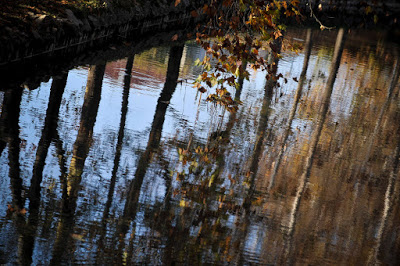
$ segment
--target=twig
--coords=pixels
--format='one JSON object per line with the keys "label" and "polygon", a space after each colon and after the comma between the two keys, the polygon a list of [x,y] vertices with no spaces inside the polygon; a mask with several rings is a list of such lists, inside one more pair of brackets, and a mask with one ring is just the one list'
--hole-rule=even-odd
{"label": "twig", "polygon": [[320,29],[323,30],[325,29],[330,30],[334,29],[336,27],[328,27],[322,24],[322,22],[317,18],[312,9],[311,2],[311,0],[307,1],[309,2],[309,6],[311,14],[311,15],[320,25]]}

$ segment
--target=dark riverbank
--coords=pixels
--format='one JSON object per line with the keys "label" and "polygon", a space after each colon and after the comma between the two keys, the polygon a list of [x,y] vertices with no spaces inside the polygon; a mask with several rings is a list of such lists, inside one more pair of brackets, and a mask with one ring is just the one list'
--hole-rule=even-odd
{"label": "dark riverbank", "polygon": [[179,30],[165,31],[157,33],[150,32],[146,34],[141,34],[139,40],[135,38],[135,33],[128,35],[125,39],[109,40],[108,39],[97,42],[91,46],[87,45],[73,46],[68,49],[55,52],[52,54],[44,54],[38,57],[40,60],[26,60],[9,64],[1,70],[0,77],[4,85],[0,89],[2,91],[22,86],[31,90],[37,89],[41,82],[46,82],[52,77],[60,75],[65,72],[67,72],[71,69],[81,65],[95,65],[102,62],[111,61],[122,59],[134,53],[138,53],[151,47],[158,46],[166,46],[181,43],[187,39],[188,34],[191,32],[184,29]]}
{"label": "dark riverbank", "polygon": [[[116,40],[125,40],[129,35],[131,39],[138,39],[145,34],[151,34],[155,32],[183,29],[200,22],[202,18],[198,16],[194,17],[191,13],[202,8],[210,0],[180,1],[165,0],[151,1],[136,1],[132,2],[124,1],[85,1],[87,0],[54,2],[50,0],[39,3],[29,1],[24,4],[25,0],[18,3],[4,3],[0,17],[0,68],[10,69],[10,66],[23,63],[27,61],[34,64],[40,58],[47,58],[75,56],[89,50],[105,47]],[[399,19],[400,4],[395,1],[387,1],[380,3],[356,0],[350,1],[302,0],[299,5],[301,12],[304,16],[303,25],[319,26],[318,21],[310,16],[311,14],[310,4],[317,19],[326,26],[361,28],[379,27],[392,30],[390,34],[393,40],[400,36],[399,28]],[[292,20],[284,23],[292,24]],[[85,3],[80,6],[76,3]]]}
{"label": "dark riverbank", "polygon": [[[80,8],[73,5],[46,6],[46,8],[36,3],[25,5],[13,3],[14,8],[4,8],[0,18],[0,66],[45,54],[51,55],[61,50],[69,50],[75,46],[86,49],[111,39],[126,38],[128,34],[140,35],[154,31],[163,31],[173,28],[181,28],[185,25],[199,21],[200,17],[195,18],[189,13],[203,6],[208,0],[189,1],[187,0],[175,5],[175,1],[146,1],[125,3],[125,5],[115,5],[119,1],[115,1],[114,6],[104,1],[104,6]],[[21,9],[22,6],[30,8]]]}

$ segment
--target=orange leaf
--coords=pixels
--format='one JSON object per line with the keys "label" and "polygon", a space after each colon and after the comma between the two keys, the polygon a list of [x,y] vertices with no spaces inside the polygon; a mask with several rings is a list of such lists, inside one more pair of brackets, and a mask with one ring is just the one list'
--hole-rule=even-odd
{"label": "orange leaf", "polygon": [[291,3],[293,6],[297,7],[300,1],[298,0],[292,0]]}
{"label": "orange leaf", "polygon": [[175,3],[175,8],[178,4],[179,6],[179,2],[180,4],[181,0],[176,0]]}
{"label": "orange leaf", "polygon": [[174,41],[176,41],[178,38],[178,34],[174,34],[176,35],[172,36],[171,40]]}

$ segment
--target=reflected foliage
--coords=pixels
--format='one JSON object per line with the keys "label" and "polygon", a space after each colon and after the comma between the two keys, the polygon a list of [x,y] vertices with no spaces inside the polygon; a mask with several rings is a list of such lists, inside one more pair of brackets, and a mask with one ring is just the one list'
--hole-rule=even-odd
{"label": "reflected foliage", "polygon": [[[347,32],[341,29],[328,32],[290,29],[272,43],[277,51],[264,52],[261,57],[271,66],[267,72],[250,68],[251,62],[241,62],[250,75],[235,79],[236,90],[229,89],[233,100],[243,102],[233,113],[217,104],[207,104],[204,96],[191,86],[203,69],[193,66],[194,60],[208,52],[192,42],[166,47],[156,47],[142,53],[131,51],[125,59],[76,68],[40,84],[37,89],[16,88],[1,92],[0,141],[0,264],[106,264],[131,265],[214,264],[255,265],[308,264],[398,264],[400,243],[399,167],[399,52],[379,33]],[[294,38],[303,44],[304,50],[299,53],[279,49]]]}

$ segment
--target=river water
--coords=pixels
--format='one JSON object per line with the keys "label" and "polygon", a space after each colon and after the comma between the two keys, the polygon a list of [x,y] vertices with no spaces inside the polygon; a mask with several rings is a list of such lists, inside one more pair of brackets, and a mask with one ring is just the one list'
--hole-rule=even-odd
{"label": "river water", "polygon": [[0,264],[56,264],[143,265],[197,264],[280,265],[284,264],[333,265],[343,264],[358,265],[372,264],[398,265],[400,261],[400,193],[399,160],[400,152],[399,45],[389,41],[386,33],[366,31],[323,31],[307,29],[290,29],[285,36],[286,41],[303,43],[304,49],[297,54],[285,49],[276,63],[284,78],[275,83],[266,80],[266,73],[249,69],[251,75],[239,89],[230,91],[242,103],[236,113],[230,113],[205,100],[208,92],[202,95],[191,84],[202,71],[193,62],[206,54],[195,42],[152,47],[142,52],[130,52],[113,61],[101,60],[93,65],[83,65],[64,71],[33,87],[27,85],[5,90],[7,84],[0,83],[0,137]]}

